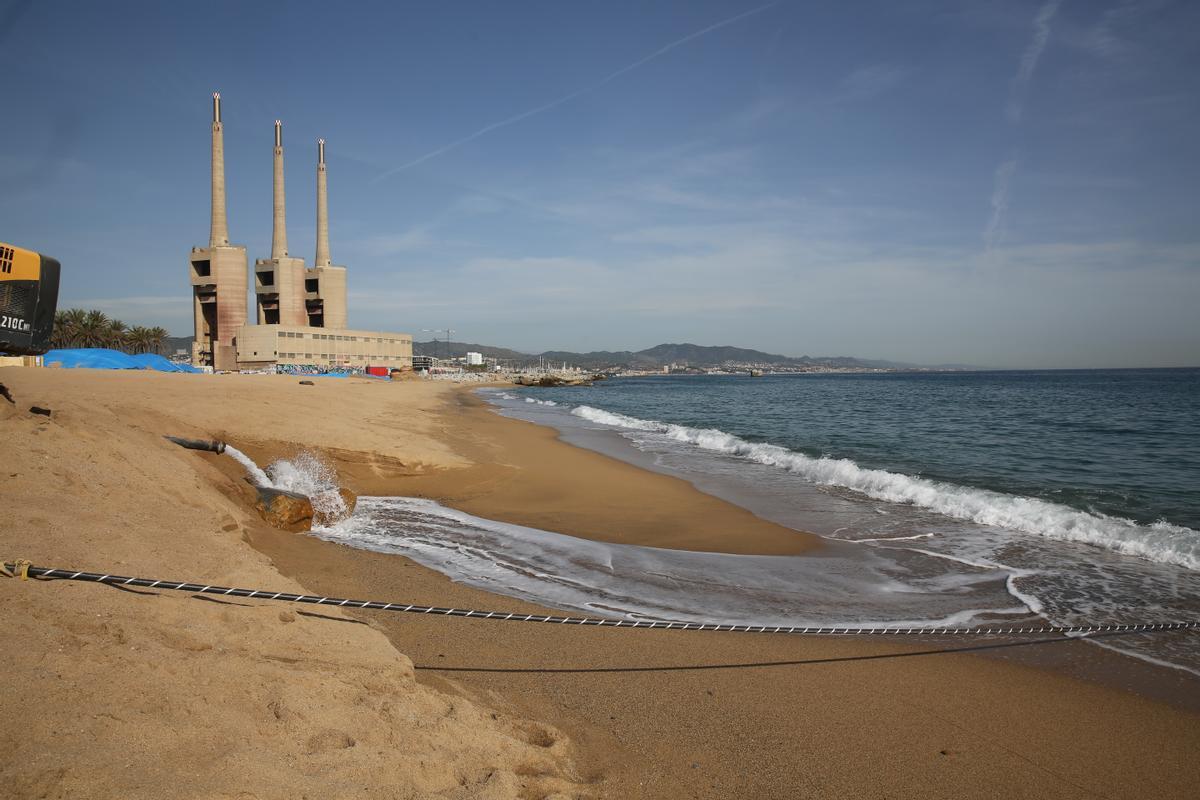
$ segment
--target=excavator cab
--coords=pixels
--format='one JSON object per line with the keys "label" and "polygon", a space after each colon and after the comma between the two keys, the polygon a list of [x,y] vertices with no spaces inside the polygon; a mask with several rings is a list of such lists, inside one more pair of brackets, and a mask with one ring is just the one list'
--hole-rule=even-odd
{"label": "excavator cab", "polygon": [[60,277],[60,264],[56,259],[0,241],[0,354],[17,355],[40,355],[49,350],[57,305]]}

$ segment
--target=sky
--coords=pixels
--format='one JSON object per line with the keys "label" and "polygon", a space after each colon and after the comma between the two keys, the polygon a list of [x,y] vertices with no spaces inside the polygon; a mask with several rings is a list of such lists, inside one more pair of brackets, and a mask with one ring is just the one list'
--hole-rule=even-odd
{"label": "sky", "polygon": [[283,120],[290,250],[311,262],[315,245],[315,139],[326,138],[332,261],[348,267],[350,326],[412,333],[451,328],[455,339],[528,351],[642,349],[665,341],[750,347],[788,355],[842,356],[1013,368],[1198,366],[1200,356],[1200,2],[1106,0],[839,2],[620,1],[320,3],[76,3],[0,1],[0,239],[58,257],[65,270],[59,307],[97,307],[126,321],[191,336],[187,253],[208,241],[211,92],[222,92],[230,237],[254,259],[270,256],[273,120]]}

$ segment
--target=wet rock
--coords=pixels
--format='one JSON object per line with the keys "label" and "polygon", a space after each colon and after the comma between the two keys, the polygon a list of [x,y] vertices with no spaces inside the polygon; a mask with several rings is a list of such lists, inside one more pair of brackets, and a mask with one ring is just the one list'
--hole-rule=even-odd
{"label": "wet rock", "polygon": [[342,487],[338,491],[344,502],[347,508],[347,515],[353,514],[357,503],[357,495],[349,489]]}
{"label": "wet rock", "polygon": [[256,487],[258,494],[256,508],[265,521],[274,527],[291,531],[306,531],[312,529],[314,510],[309,498],[301,494],[270,488]]}
{"label": "wet rock", "polygon": [[357,495],[347,488],[342,487],[338,489],[336,493],[341,499],[341,504],[329,497],[318,497],[314,504],[313,525],[331,525],[349,517],[356,507]]}

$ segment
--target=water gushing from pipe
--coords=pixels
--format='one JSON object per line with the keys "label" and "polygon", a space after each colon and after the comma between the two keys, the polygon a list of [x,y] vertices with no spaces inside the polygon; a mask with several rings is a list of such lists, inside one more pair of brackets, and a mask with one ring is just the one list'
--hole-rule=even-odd
{"label": "water gushing from pipe", "polygon": [[243,465],[252,481],[257,486],[265,488],[282,488],[274,485],[271,479],[252,459],[232,445],[226,444],[225,449],[226,454],[230,455]]}

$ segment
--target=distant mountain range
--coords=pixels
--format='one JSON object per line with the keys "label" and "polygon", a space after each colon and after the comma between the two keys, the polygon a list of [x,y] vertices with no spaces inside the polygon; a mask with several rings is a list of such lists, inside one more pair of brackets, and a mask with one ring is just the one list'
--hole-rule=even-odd
{"label": "distant mountain range", "polygon": [[[966,365],[952,364],[932,366],[873,359],[862,359],[845,356],[823,357],[792,357],[750,349],[727,346],[702,346],[688,343],[678,344],[662,344],[639,351],[596,351],[584,353],[568,351],[548,351],[532,355],[506,348],[473,343],[439,341],[413,342],[413,354],[443,358],[464,357],[467,352],[478,352],[489,358],[510,362],[517,366],[535,364],[542,360],[553,363],[557,362],[597,371],[616,368],[654,370],[673,364],[704,368],[717,368],[731,364],[791,367],[828,367],[848,369],[977,369]],[[165,340],[164,354],[169,355],[180,349],[190,352],[192,341],[190,337],[170,337]]]}
{"label": "distant mountain range", "polygon": [[[702,346],[688,343],[678,344],[662,344],[639,351],[596,351],[584,353],[568,351],[547,351],[536,355],[481,344],[439,341],[414,342],[413,346],[414,355],[426,355],[441,358],[463,357],[468,351],[481,353],[486,357],[515,362],[518,366],[544,360],[548,362],[562,362],[591,370],[618,368],[653,370],[672,364],[703,368],[716,368],[732,364],[747,365],[802,367],[826,367],[860,369],[913,369],[930,368],[914,364],[881,360],[861,359],[847,356],[819,357],[804,356],[792,357],[750,349],[727,346]],[[963,365],[940,365],[935,369],[963,369]]]}

